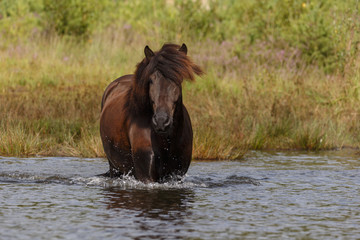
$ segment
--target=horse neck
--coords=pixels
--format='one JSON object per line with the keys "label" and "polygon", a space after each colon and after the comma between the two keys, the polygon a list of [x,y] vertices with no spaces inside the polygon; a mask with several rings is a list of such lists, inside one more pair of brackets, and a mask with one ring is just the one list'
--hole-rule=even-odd
{"label": "horse neck", "polygon": [[143,115],[151,115],[151,107],[149,103],[149,97],[148,92],[144,89],[142,89],[134,84],[131,91],[130,96],[129,108],[130,110],[133,114],[138,116]]}
{"label": "horse neck", "polygon": [[179,140],[179,134],[181,135],[182,132],[184,127],[184,115],[182,99],[181,98],[176,108],[173,118],[173,124],[174,124],[173,128],[174,130],[170,136],[162,137],[159,135],[157,135],[158,144],[159,143],[162,145],[158,146],[162,149],[169,148],[170,150],[170,146],[172,143],[176,143],[177,140]]}
{"label": "horse neck", "polygon": [[176,128],[182,128],[184,120],[183,104],[182,100],[182,96],[180,96],[180,99],[177,104],[175,112],[173,118],[174,123]]}

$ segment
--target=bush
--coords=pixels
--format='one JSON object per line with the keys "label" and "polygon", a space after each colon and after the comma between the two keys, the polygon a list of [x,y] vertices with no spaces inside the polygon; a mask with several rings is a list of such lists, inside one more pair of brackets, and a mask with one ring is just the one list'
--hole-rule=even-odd
{"label": "bush", "polygon": [[338,58],[336,51],[336,43],[334,40],[334,28],[330,14],[330,5],[322,2],[316,4],[312,3],[308,4],[304,3],[300,5],[303,9],[299,15],[290,22],[289,29],[284,35],[285,39],[294,47],[298,48],[302,52],[302,57],[307,64],[316,64],[327,72],[331,72],[342,67],[343,64],[342,59]]}
{"label": "bush", "polygon": [[67,35],[85,38],[89,37],[99,20],[100,16],[106,5],[107,1],[102,1],[90,0],[86,1],[78,0],[61,0],[57,1],[49,0],[44,0],[44,7],[43,22],[45,30],[50,33],[54,31],[60,35]]}
{"label": "bush", "polygon": [[17,43],[17,42],[27,40],[39,31],[38,27],[39,21],[39,15],[37,14],[41,12],[41,0],[35,0],[34,1],[28,0],[19,0],[15,1],[11,0],[0,0],[0,45],[7,46],[7,45]]}

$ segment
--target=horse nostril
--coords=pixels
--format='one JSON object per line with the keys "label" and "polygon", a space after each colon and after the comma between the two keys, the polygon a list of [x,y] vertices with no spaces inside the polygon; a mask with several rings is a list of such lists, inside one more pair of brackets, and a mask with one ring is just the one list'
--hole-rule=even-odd
{"label": "horse nostril", "polygon": [[155,127],[156,126],[158,125],[156,120],[155,115],[152,119],[152,121]]}
{"label": "horse nostril", "polygon": [[165,128],[169,126],[170,124],[170,119],[171,118],[167,117],[164,123],[164,126]]}

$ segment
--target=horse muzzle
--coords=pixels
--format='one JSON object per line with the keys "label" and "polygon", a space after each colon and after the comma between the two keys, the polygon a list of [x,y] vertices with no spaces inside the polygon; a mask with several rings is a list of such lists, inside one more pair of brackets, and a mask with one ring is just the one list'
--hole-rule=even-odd
{"label": "horse muzzle", "polygon": [[163,112],[159,112],[161,113],[157,113],[153,116],[152,121],[154,128],[157,133],[163,133],[161,134],[168,133],[169,133],[172,123],[172,121],[171,117],[167,114]]}

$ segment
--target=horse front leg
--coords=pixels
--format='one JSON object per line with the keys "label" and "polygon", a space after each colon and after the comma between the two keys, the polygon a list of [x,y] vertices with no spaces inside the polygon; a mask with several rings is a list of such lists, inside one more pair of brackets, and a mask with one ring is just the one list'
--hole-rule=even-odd
{"label": "horse front leg", "polygon": [[155,159],[153,151],[150,149],[138,149],[133,152],[135,178],[143,182],[147,183],[151,182],[155,182],[157,181],[157,177],[155,163]]}
{"label": "horse front leg", "polygon": [[155,159],[155,155],[152,148],[151,137],[151,128],[143,128],[136,126],[138,125],[133,125],[130,129],[130,140],[132,152],[135,178],[143,182],[147,183],[152,182],[156,182],[158,179],[157,175]]}

